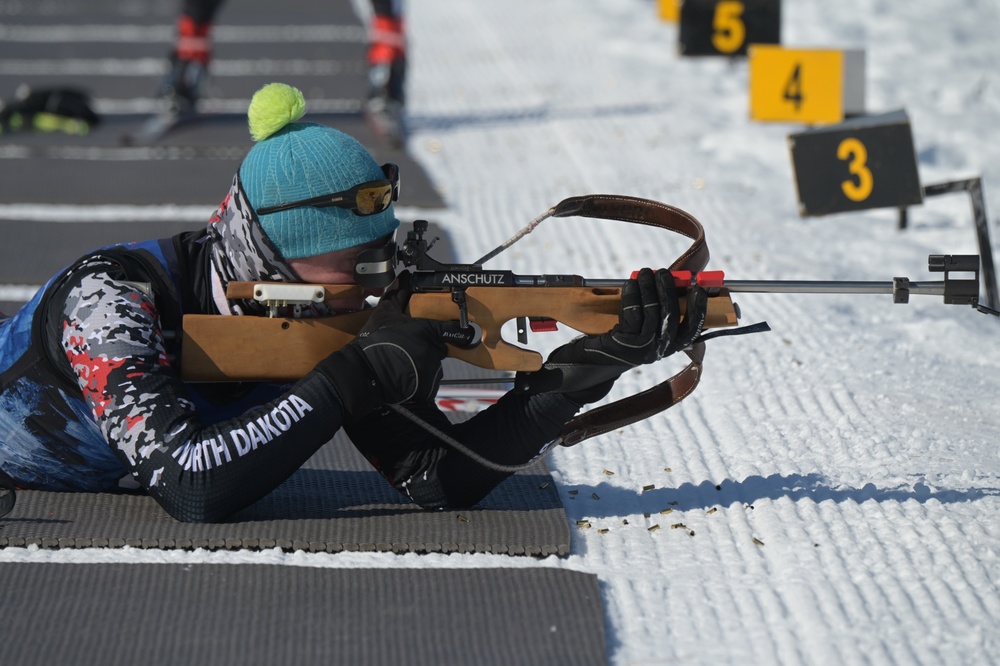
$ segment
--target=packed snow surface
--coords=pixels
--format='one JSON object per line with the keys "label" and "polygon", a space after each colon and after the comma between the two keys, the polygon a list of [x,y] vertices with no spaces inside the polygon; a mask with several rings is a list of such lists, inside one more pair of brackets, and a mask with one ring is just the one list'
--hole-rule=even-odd
{"label": "packed snow surface", "polygon": [[[1000,664],[1000,319],[923,295],[896,306],[889,295],[739,295],[744,323],[768,321],[773,332],[710,341],[703,381],[693,396],[665,414],[549,456],[574,535],[570,557],[541,559],[483,555],[338,554],[5,549],[0,561],[250,562],[323,567],[556,567],[591,572],[601,581],[611,664]],[[460,260],[476,260],[564,197],[592,193],[624,194],[664,201],[689,211],[705,224],[714,267],[735,280],[940,280],[927,271],[927,255],[979,253],[968,195],[937,196],[909,210],[909,228],[898,230],[896,210],[876,210],[818,218],[800,218],[787,137],[805,126],[749,120],[747,60],[679,57],[677,24],[662,22],[650,0],[509,0],[489,3],[422,0],[410,4],[409,150],[425,168],[449,205],[432,218],[448,230]],[[907,110],[923,185],[982,176],[988,214],[1000,206],[1000,42],[1000,6],[994,1],[799,0],[782,4],[782,42],[789,46],[864,49],[868,113]],[[677,237],[632,225],[577,219],[549,220],[490,264],[524,273],[576,273],[590,277],[624,277],[637,267],[668,265],[685,246]],[[682,366],[671,360],[620,379],[612,396],[620,398],[664,379]],[[991,216],[994,255],[1000,230]]]}

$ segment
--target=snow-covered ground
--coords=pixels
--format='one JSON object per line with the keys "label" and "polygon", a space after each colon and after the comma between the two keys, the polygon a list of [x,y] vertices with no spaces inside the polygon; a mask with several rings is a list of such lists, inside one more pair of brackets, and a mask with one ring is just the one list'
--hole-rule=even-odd
{"label": "snow-covered ground", "polygon": [[[656,418],[550,455],[574,533],[570,557],[537,559],[481,555],[304,554],[5,549],[1,561],[225,561],[332,567],[560,567],[595,573],[602,583],[611,664],[1000,664],[1000,320],[923,295],[896,306],[889,296],[747,295],[738,298],[746,322],[767,320],[774,332],[712,341],[700,389],[683,404]],[[889,280],[897,275],[927,281],[927,254],[978,253],[969,200],[962,194],[936,197],[911,210],[908,230],[897,231],[895,210],[800,219],[786,137],[804,127],[749,121],[746,61],[679,58],[676,25],[660,22],[651,0],[509,0],[499,3],[422,0],[409,4],[411,150],[450,204],[432,219],[449,229],[460,260],[477,259],[562,198],[590,192],[648,197],[684,208],[704,222],[713,256],[710,266],[735,279]],[[797,0],[782,7],[785,45],[865,49],[867,108],[872,114],[904,108],[911,118],[923,184],[983,176],[988,211],[1000,207],[1000,42],[1000,4],[993,0],[895,2],[891,0]],[[491,264],[526,273],[577,272],[589,277],[622,277],[641,265],[667,265],[684,247],[672,237],[616,222],[549,220]],[[665,378],[679,366],[668,363],[622,378],[611,397],[621,397]],[[994,254],[1000,229],[991,218]]]}

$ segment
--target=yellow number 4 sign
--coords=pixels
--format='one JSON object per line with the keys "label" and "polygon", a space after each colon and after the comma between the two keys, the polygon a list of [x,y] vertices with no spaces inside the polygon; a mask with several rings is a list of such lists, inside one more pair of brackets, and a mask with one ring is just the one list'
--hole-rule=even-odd
{"label": "yellow number 4 sign", "polygon": [[790,49],[777,46],[756,44],[749,47],[750,117],[758,121],[799,122],[810,124],[838,123],[848,115],[864,113],[864,52],[859,50],[803,49]]}

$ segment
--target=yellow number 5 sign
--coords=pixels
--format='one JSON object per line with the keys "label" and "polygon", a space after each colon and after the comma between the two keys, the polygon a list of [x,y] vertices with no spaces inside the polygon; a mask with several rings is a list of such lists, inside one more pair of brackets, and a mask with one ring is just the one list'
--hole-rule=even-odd
{"label": "yellow number 5 sign", "polygon": [[845,115],[858,114],[864,112],[864,52],[855,50],[844,51],[825,49],[789,49],[778,46],[756,44],[749,47],[750,116],[755,121],[802,122],[810,124],[836,123],[844,119]]}

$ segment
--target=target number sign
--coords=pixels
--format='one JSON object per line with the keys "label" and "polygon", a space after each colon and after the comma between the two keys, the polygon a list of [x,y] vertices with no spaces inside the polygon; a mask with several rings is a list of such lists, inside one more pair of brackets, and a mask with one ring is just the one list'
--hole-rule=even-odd
{"label": "target number sign", "polygon": [[686,56],[746,56],[749,45],[757,43],[774,44],[780,43],[781,5],[779,0],[680,0],[679,52]]}
{"label": "target number sign", "polygon": [[801,215],[818,216],[841,212],[884,207],[903,207],[922,203],[923,193],[920,185],[911,127],[906,112],[901,110],[885,114],[855,118],[842,123],[791,135],[788,139],[795,175]]}
{"label": "target number sign", "polygon": [[848,116],[863,113],[865,104],[864,52],[859,50],[793,49],[770,45],[752,45],[748,50],[750,118],[757,121],[802,122],[810,124],[838,123]]}

